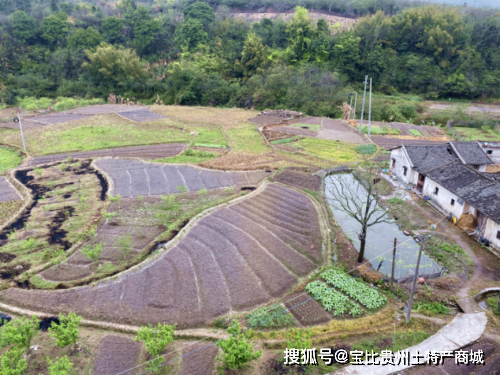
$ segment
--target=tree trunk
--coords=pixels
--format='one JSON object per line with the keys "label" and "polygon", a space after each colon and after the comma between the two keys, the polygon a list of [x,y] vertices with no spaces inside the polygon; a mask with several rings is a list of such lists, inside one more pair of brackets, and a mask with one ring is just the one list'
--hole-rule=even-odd
{"label": "tree trunk", "polygon": [[367,227],[365,226],[362,227],[362,232],[359,237],[360,241],[360,248],[359,252],[358,263],[360,263],[363,261],[365,248],[366,243],[366,239]]}

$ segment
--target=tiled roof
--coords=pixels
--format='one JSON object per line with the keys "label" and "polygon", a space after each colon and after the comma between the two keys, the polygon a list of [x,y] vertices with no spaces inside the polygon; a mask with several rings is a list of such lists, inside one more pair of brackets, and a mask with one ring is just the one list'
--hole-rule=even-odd
{"label": "tiled roof", "polygon": [[415,170],[421,173],[423,173],[431,169],[445,165],[456,160],[456,156],[451,148],[448,144],[444,144],[440,145],[432,145],[404,146],[408,155],[410,158]]}
{"label": "tiled roof", "polygon": [[449,142],[453,146],[458,154],[465,163],[465,164],[469,165],[492,164],[492,162],[485,153],[485,151],[479,145],[477,142]]}
{"label": "tiled roof", "polygon": [[459,162],[455,162],[434,169],[427,172],[426,176],[456,195],[482,213],[499,224],[500,222],[500,182],[490,179],[483,174],[477,172]]}

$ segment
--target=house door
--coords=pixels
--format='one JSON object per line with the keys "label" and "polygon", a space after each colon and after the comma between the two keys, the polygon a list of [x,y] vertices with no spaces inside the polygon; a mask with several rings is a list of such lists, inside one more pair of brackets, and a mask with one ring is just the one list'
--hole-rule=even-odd
{"label": "house door", "polygon": [[421,193],[423,192],[423,190],[425,182],[425,176],[419,173],[418,177],[417,186],[417,191]]}
{"label": "house door", "polygon": [[393,157],[392,159],[392,164],[390,172],[392,173],[395,168],[396,164],[396,161]]}

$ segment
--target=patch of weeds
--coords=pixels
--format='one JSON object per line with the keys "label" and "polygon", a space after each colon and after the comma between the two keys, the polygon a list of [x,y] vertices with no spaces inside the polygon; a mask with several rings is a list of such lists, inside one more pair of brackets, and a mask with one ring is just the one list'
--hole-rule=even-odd
{"label": "patch of weeds", "polygon": [[464,273],[473,268],[473,262],[468,253],[467,253],[459,246],[453,243],[449,243],[442,238],[437,236],[433,236],[426,241],[426,250],[429,255],[443,265],[448,268],[451,273],[459,274]]}
{"label": "patch of weeds", "polygon": [[198,193],[200,195],[206,195],[207,193],[207,189],[205,188],[203,188],[199,190]]}
{"label": "patch of weeds", "polygon": [[427,316],[432,316],[439,315],[450,314],[450,309],[442,303],[438,302],[418,303],[419,302],[415,303],[414,308],[417,312],[421,313]]}
{"label": "patch of weeds", "polygon": [[21,242],[21,248],[24,250],[29,250],[27,251],[33,250],[40,246],[41,245],[40,241],[38,241],[34,238],[31,237]]}
{"label": "patch of weeds", "polygon": [[180,185],[176,186],[176,190],[180,192],[180,194],[184,195],[187,191],[187,187],[186,186],[182,184],[183,185]]}
{"label": "patch of weeds", "polygon": [[57,285],[59,284],[47,281],[46,281],[39,276],[37,275],[33,275],[29,280],[30,284],[36,288],[41,289],[56,289]]}
{"label": "patch of weeds", "polygon": [[276,329],[288,327],[296,327],[296,320],[290,313],[286,313],[285,308],[280,304],[276,304],[269,307],[265,307],[255,310],[249,314],[244,316],[249,327],[263,328],[267,328]]}
{"label": "patch of weeds", "polygon": [[102,214],[107,220],[111,220],[116,214],[116,212],[102,212]]}
{"label": "patch of weeds", "polygon": [[39,176],[42,176],[43,172],[43,168],[36,168],[32,171],[35,171],[33,172]]}
{"label": "patch of weeds", "polygon": [[393,204],[400,204],[404,203],[404,200],[401,199],[396,197],[391,197],[393,198],[388,199],[388,203]]}
{"label": "patch of weeds", "polygon": [[280,144],[284,144],[288,143],[293,142],[299,139],[302,139],[302,137],[298,136],[293,136],[295,137],[291,137],[282,139],[274,140],[269,143],[277,145]]}
{"label": "patch of weeds", "polygon": [[361,145],[355,148],[355,151],[360,154],[370,154],[370,155],[375,153],[377,149],[375,145],[371,144],[366,144],[368,145]]}
{"label": "patch of weeds", "polygon": [[115,196],[109,196],[109,199],[111,202],[117,204],[118,206],[121,199],[122,198],[120,194],[119,194]]}
{"label": "patch of weeds", "polygon": [[95,263],[99,260],[101,252],[102,252],[102,244],[100,241],[99,243],[94,245],[95,246],[88,245],[84,246],[81,250],[82,254],[88,258],[93,262]]}
{"label": "patch of weeds", "polygon": [[409,132],[414,136],[422,136],[422,135],[418,130],[414,129],[409,129]]}
{"label": "patch of weeds", "polygon": [[21,154],[17,151],[7,148],[0,147],[0,172],[11,169],[16,167],[21,163],[22,159]]}
{"label": "patch of weeds", "polygon": [[486,303],[489,307],[491,307],[494,313],[495,314],[500,316],[500,311],[498,308],[498,298],[496,297],[489,297],[491,298],[487,298]]}
{"label": "patch of weeds", "polygon": [[127,234],[129,235],[123,236],[118,238],[117,242],[119,245],[122,252],[122,254],[121,259],[122,259],[126,258],[132,249],[131,242],[131,234]]}

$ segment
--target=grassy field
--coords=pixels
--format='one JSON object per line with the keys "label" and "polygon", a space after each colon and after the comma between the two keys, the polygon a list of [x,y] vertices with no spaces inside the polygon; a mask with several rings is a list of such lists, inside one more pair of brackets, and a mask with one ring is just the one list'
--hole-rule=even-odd
{"label": "grassy field", "polygon": [[214,152],[210,152],[201,150],[186,149],[182,154],[167,158],[159,159],[155,160],[158,162],[169,163],[186,163],[197,164],[205,162],[217,157],[221,155]]}
{"label": "grassy field", "polygon": [[360,160],[360,157],[355,150],[358,145],[313,138],[305,138],[294,143],[294,146],[306,153],[313,155],[326,160],[342,162],[355,162]]}
{"label": "grassy field", "polygon": [[0,172],[8,170],[16,167],[21,163],[22,159],[22,157],[19,152],[16,151],[11,149],[7,148],[0,147]]}
{"label": "grassy field", "polygon": [[493,141],[500,141],[500,132],[490,128],[476,128],[454,127],[450,133],[452,136],[455,135],[456,138],[463,138],[463,140],[472,141],[476,140]]}

